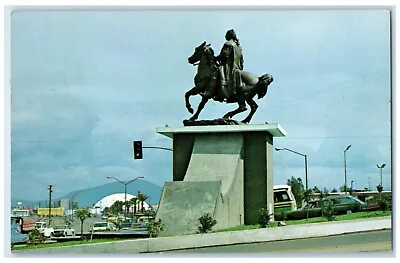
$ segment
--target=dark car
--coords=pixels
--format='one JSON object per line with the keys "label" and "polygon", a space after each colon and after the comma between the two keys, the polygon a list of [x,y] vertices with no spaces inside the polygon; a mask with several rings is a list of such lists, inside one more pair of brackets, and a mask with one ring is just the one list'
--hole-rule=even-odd
{"label": "dark car", "polygon": [[289,211],[284,213],[280,215],[275,215],[275,220],[298,220],[307,218],[316,217],[322,216],[321,201],[319,200],[310,200],[309,202],[298,209],[293,211]]}
{"label": "dark car", "polygon": [[282,214],[275,214],[275,220],[297,220],[315,217],[323,216],[323,207],[327,207],[328,203],[332,202],[334,214],[338,215],[341,214],[345,214],[351,212],[365,211],[367,208],[367,204],[352,196],[331,196],[318,200],[311,200],[306,204],[299,209],[293,211],[289,211]]}
{"label": "dark car", "polygon": [[132,223],[128,222],[123,222],[122,224],[121,222],[120,229],[123,230],[132,229]]}
{"label": "dark car", "polygon": [[345,214],[351,212],[356,212],[363,211],[367,210],[367,204],[364,202],[352,196],[346,196],[330,196],[323,199],[322,200],[322,206],[325,207],[327,206],[329,202],[332,202],[334,213],[335,214]]}

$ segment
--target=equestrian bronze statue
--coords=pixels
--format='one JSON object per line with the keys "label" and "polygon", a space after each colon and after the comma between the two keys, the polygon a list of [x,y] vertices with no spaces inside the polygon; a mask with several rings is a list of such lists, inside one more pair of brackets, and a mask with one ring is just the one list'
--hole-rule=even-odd
{"label": "equestrian bronze statue", "polygon": [[[224,77],[221,72],[225,70],[222,60],[220,57],[223,52],[215,58],[214,52],[210,45],[203,42],[200,46],[196,47],[193,55],[188,58],[188,62],[193,65],[198,65],[197,73],[194,79],[195,86],[185,93],[186,108],[193,115],[188,121],[193,122],[198,119],[200,113],[209,99],[221,102],[230,103],[238,103],[238,108],[223,115],[222,119],[230,119],[237,114],[247,110],[246,103],[249,105],[251,110],[248,116],[241,121],[243,123],[249,123],[258,107],[253,98],[257,95],[259,100],[266,95],[268,87],[273,82],[273,77],[269,74],[265,74],[259,77],[249,72],[240,70],[240,67],[235,68],[225,64],[225,68],[232,68],[232,75]],[[194,95],[201,95],[202,98],[195,113],[190,103],[189,98]]]}

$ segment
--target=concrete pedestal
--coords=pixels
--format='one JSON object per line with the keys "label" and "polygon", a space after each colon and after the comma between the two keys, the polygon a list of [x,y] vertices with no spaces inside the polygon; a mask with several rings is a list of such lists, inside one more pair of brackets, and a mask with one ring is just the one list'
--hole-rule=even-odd
{"label": "concrete pedestal", "polygon": [[156,218],[161,218],[166,226],[161,236],[195,233],[199,224],[198,218],[208,212],[218,222],[212,229],[219,229],[244,224],[257,224],[259,217],[259,209],[264,207],[273,213],[273,137],[285,136],[285,131],[277,124],[266,124],[262,125],[227,125],[211,126],[169,127],[157,128],[157,132],[173,139],[173,182],[168,182],[164,186]]}

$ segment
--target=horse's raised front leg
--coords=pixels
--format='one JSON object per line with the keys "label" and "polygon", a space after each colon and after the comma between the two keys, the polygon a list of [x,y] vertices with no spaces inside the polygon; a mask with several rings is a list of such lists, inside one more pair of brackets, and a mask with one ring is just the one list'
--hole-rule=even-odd
{"label": "horse's raised front leg", "polygon": [[194,111],[192,107],[191,106],[189,99],[190,96],[197,95],[200,93],[200,89],[199,89],[196,87],[195,87],[191,89],[185,93],[185,97],[186,107],[188,111],[189,111],[192,115]]}
{"label": "horse's raised front leg", "polygon": [[202,99],[198,106],[196,113],[188,120],[193,120],[191,121],[197,120],[200,113],[204,107],[207,102],[208,102],[209,98],[205,97],[202,97]]}
{"label": "horse's raised front leg", "polygon": [[250,107],[251,109],[251,110],[248,116],[243,120],[242,119],[242,123],[249,123],[252,118],[252,117],[256,111],[258,107],[258,106],[254,100],[253,98],[250,98],[246,99],[246,101]]}
{"label": "horse's raised front leg", "polygon": [[246,101],[242,98],[240,98],[238,102],[238,108],[225,114],[223,117],[224,118],[231,118],[237,114],[243,112],[247,110],[245,102]]}

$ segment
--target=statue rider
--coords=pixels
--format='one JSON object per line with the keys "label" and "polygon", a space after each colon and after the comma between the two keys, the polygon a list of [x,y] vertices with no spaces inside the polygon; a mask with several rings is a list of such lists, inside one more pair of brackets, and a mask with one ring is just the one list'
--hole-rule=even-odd
{"label": "statue rider", "polygon": [[220,65],[219,68],[219,73],[221,85],[222,93],[227,99],[234,97],[243,84],[241,76],[241,72],[243,69],[243,65],[244,61],[243,58],[242,49],[239,41],[234,30],[230,28],[226,33],[225,37],[226,41],[224,44],[220,53],[216,58]]}

